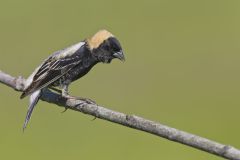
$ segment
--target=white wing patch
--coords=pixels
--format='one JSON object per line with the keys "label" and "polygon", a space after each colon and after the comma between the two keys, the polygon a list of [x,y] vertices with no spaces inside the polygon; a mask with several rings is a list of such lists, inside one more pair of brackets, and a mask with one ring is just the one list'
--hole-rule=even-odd
{"label": "white wing patch", "polygon": [[56,59],[60,59],[63,58],[73,55],[77,50],[85,44],[85,42],[80,42],[67,48],[62,50],[60,53],[55,56]]}

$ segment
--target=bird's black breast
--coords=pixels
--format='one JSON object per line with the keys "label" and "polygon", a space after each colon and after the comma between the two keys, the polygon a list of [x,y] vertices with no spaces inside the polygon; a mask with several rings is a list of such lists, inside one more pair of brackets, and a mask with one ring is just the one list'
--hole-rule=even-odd
{"label": "bird's black breast", "polygon": [[95,64],[95,63],[90,60],[84,60],[84,61],[75,66],[74,68],[67,73],[66,74],[63,78],[65,78],[66,81],[71,81],[71,82],[76,80],[80,78],[89,72],[91,69]]}
{"label": "bird's black breast", "polygon": [[89,72],[93,66],[97,63],[95,59],[92,57],[91,53],[87,52],[88,51],[83,49],[85,48],[80,48],[84,50],[81,50],[77,51],[76,56],[81,56],[81,60],[80,63],[75,66],[64,75],[58,80],[53,83],[52,85],[55,86],[59,86],[60,84],[60,82],[67,85],[76,80],[80,78]]}

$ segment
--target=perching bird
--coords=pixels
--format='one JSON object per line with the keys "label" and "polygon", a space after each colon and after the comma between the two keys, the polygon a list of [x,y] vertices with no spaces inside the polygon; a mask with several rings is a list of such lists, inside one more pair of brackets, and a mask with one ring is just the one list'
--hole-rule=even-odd
{"label": "perching bird", "polygon": [[28,111],[25,120],[23,127],[23,131],[26,128],[27,124],[30,119],[32,112],[40,97],[43,89],[49,87],[59,87],[62,92],[62,96],[69,97],[68,92],[68,87],[70,83],[80,78],[89,72],[92,67],[96,64],[100,62],[105,63],[111,63],[112,59],[117,58],[124,62],[125,59],[122,48],[118,40],[109,32],[105,30],[101,30],[93,36],[67,48],[56,52],[51,55],[38,67],[35,70],[29,77],[26,81],[25,88],[20,98],[23,98],[30,95],[30,99]]}

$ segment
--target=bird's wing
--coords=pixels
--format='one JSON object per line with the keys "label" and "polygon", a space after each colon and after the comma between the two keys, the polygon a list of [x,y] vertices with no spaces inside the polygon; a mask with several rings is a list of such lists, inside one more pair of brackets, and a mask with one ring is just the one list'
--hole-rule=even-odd
{"label": "bird's wing", "polygon": [[75,66],[81,62],[81,57],[73,54],[84,44],[81,43],[77,44],[70,47],[54,54],[47,59],[39,68],[33,77],[31,84],[27,87],[23,93],[20,98],[24,98],[26,96],[31,94],[37,90],[41,89],[49,85],[58,79],[70,70]]}

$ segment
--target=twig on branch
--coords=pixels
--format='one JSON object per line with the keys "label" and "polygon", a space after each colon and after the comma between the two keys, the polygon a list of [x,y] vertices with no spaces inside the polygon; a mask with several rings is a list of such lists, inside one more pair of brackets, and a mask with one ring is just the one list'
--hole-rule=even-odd
{"label": "twig on branch", "polygon": [[[101,119],[116,123],[139,130],[141,130],[167,139],[173,141],[184,144],[209,153],[214,154],[221,157],[233,160],[240,160],[240,150],[228,145],[224,145],[192,134],[169,127],[165,125],[155,122],[133,115],[129,115],[111,110],[101,106],[94,104],[88,104],[80,99],[65,98],[60,95],[53,92],[47,89],[42,92],[41,100],[51,103],[77,111],[94,116]],[[23,91],[24,87],[25,79],[21,77],[16,78],[9,75],[1,71],[0,72],[0,82],[18,91]]]}

